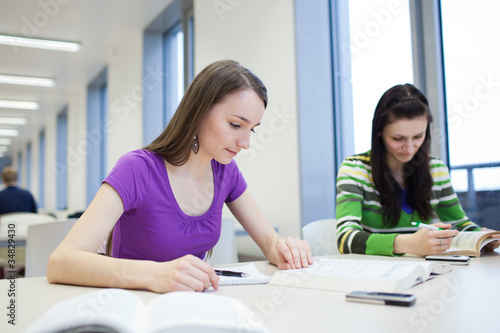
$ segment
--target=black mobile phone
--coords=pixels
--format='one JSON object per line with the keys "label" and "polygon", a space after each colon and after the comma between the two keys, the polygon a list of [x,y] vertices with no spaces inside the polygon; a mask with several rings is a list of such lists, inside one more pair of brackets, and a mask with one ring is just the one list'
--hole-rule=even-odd
{"label": "black mobile phone", "polygon": [[469,256],[451,255],[429,255],[425,257],[425,260],[429,261],[433,261],[451,264],[454,265],[468,265],[470,261],[470,260]]}
{"label": "black mobile phone", "polygon": [[354,292],[346,294],[346,300],[353,302],[359,302],[377,304],[391,305],[404,306],[410,306],[414,304],[416,300],[416,296],[412,294],[381,292],[352,291]]}

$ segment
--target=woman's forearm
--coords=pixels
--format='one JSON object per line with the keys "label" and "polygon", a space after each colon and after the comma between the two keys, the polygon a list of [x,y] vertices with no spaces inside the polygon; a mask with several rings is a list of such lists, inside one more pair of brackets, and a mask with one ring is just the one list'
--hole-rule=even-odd
{"label": "woman's forearm", "polygon": [[51,283],[56,283],[80,285],[98,287],[109,287],[129,289],[151,289],[153,285],[153,275],[155,262],[149,261],[145,261],[118,259],[79,250],[67,250],[65,251],[56,251],[50,256],[47,271],[47,280]]}

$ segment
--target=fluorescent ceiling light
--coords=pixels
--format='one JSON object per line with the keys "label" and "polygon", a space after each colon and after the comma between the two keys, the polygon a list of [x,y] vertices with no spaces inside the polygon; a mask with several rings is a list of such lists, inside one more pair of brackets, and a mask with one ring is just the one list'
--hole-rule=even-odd
{"label": "fluorescent ceiling light", "polygon": [[26,118],[22,118],[6,117],[0,117],[0,124],[7,125],[25,125],[27,122]]}
{"label": "fluorescent ceiling light", "polygon": [[6,146],[0,146],[0,152],[4,152],[8,151],[9,148]]}
{"label": "fluorescent ceiling light", "polygon": [[47,78],[29,77],[18,76],[6,75],[0,74],[0,83],[11,84],[24,85],[37,86],[50,87],[54,86],[55,82],[54,79]]}
{"label": "fluorescent ceiling light", "polygon": [[23,101],[1,100],[0,100],[0,108],[6,108],[21,109],[34,110],[38,109],[39,105],[35,102]]}
{"label": "fluorescent ceiling light", "polygon": [[22,37],[13,36],[5,35],[0,35],[0,44],[9,45],[20,47],[27,47],[44,49],[61,51],[74,52],[78,52],[81,47],[80,43],[49,40],[28,38]]}
{"label": "fluorescent ceiling light", "polygon": [[17,136],[18,134],[18,130],[12,129],[0,129],[0,136]]}
{"label": "fluorescent ceiling light", "polygon": [[0,138],[0,144],[3,145],[10,145],[12,142],[12,140],[7,138]]}

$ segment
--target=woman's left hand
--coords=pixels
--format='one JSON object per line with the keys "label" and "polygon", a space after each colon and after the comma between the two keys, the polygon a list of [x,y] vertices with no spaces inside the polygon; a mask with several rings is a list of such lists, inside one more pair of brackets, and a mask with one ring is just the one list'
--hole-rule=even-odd
{"label": "woman's left hand", "polygon": [[[491,236],[492,238],[499,239],[499,240],[491,242],[485,245],[482,250],[485,251],[492,251],[499,247],[500,245],[500,234],[495,235]],[[481,231],[496,231],[491,229],[483,227],[482,229],[481,227]]]}
{"label": "woman's left hand", "polygon": [[311,248],[309,244],[306,240],[302,240],[297,237],[293,238],[289,236],[285,238],[281,238],[276,242],[277,260],[277,267],[282,270],[286,269],[305,268],[313,263],[312,253]]}

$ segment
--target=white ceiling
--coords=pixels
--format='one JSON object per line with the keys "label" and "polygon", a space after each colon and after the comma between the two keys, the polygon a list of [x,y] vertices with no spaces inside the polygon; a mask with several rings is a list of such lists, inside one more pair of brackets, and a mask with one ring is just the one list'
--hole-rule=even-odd
{"label": "white ceiling", "polygon": [[13,144],[7,156],[17,147],[24,147],[44,126],[44,120],[63,109],[73,92],[84,87],[105,67],[109,51],[113,45],[125,42],[130,31],[143,30],[172,0],[14,0],[0,0],[0,33],[25,37],[79,42],[83,44],[79,53],[34,49],[0,45],[0,74],[53,78],[57,81],[54,87],[32,87],[16,85],[0,84],[0,99],[34,101],[38,102],[41,107],[37,110],[0,109],[0,116],[25,116],[29,119],[27,125],[17,127],[0,125],[0,128],[19,128],[20,135],[13,139]]}

